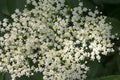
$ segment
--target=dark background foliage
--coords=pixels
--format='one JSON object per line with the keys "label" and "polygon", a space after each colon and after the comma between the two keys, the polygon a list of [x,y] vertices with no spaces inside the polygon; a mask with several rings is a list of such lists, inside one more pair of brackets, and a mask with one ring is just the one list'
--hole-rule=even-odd
{"label": "dark background foliage", "polygon": [[[115,43],[114,47],[115,51],[114,53],[110,53],[110,54],[106,56],[102,56],[101,62],[100,63],[96,61],[92,62],[94,61],[89,62],[88,65],[90,66],[90,70],[87,75],[88,75],[87,80],[120,80],[120,53],[119,55],[120,51],[118,49],[119,46],[120,48],[120,40],[115,39],[111,41]],[[120,0],[82,0],[84,4],[84,6],[93,10],[94,10],[97,5],[99,10],[99,11],[103,12],[103,15],[108,16],[107,20],[105,21],[110,22],[111,22],[113,26],[112,33],[113,34],[118,33],[118,37],[120,37]],[[24,8],[24,6],[26,2],[26,0],[0,0],[0,20],[3,20],[1,19],[8,17],[6,18],[10,18],[10,15],[15,12],[13,11],[17,8],[20,9],[21,12]],[[42,80],[42,74],[40,73],[35,73],[35,75],[29,77],[29,78],[25,76],[22,77],[17,79],[18,80]],[[7,73],[0,73],[0,80],[10,80],[10,75]],[[68,4],[72,7],[75,7],[77,5],[78,1],[76,0],[66,0],[67,4]]]}

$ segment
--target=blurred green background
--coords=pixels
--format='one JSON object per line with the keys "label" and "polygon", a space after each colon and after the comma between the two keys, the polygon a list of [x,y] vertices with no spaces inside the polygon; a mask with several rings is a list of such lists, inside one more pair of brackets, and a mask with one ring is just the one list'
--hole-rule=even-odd
{"label": "blurred green background", "polygon": [[[90,70],[87,75],[88,75],[87,80],[120,80],[120,50],[118,49],[120,46],[120,40],[116,39],[115,39],[111,41],[115,43],[114,47],[115,51],[114,53],[110,53],[110,54],[106,56],[102,56],[101,62],[100,63],[96,61],[92,62],[90,62],[89,61],[88,66],[90,66]],[[84,6],[93,10],[94,10],[96,6],[98,6],[98,10],[104,13],[102,14],[109,17],[107,19],[106,21],[109,22],[111,22],[113,26],[112,33],[113,34],[114,34],[118,33],[118,37],[120,37],[120,0],[81,0],[84,4]],[[20,10],[21,12],[24,8],[24,6],[26,2],[26,0],[0,0],[0,20],[2,20],[4,18],[10,18],[10,15],[15,12],[14,11],[16,8]],[[18,80],[42,80],[42,74],[40,73],[35,73],[35,75],[34,76],[30,76],[29,78],[25,76],[22,77],[17,79]],[[7,73],[0,73],[0,80],[10,80],[10,75]],[[78,3],[78,1],[76,0],[66,0],[67,4],[68,4],[73,7],[77,5]]]}

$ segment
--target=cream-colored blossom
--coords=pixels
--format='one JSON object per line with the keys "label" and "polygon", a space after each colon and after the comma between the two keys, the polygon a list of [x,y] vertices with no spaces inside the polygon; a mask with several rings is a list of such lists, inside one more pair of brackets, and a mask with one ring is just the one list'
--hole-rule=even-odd
{"label": "cream-colored blossom", "polygon": [[[10,15],[13,21],[11,22],[10,20],[6,19],[0,22],[0,30],[2,34],[3,32],[3,36],[0,36],[0,61],[1,59],[0,66],[0,70],[9,72],[11,74],[12,80],[16,80],[16,77],[20,77],[24,75],[28,76],[33,75],[34,72],[42,72],[43,74],[43,79],[46,80],[73,80],[77,79],[84,80],[87,76],[86,74],[89,69],[89,67],[85,65],[87,64],[86,58],[90,60],[96,60],[100,61],[101,57],[101,55],[108,55],[106,54],[113,51],[112,47],[114,46],[112,45],[110,38],[116,37],[113,35],[111,35],[111,29],[112,29],[111,25],[105,22],[106,18],[106,16],[102,16],[98,10],[92,11],[84,7],[83,3],[79,1],[79,5],[76,7],[69,9],[67,4],[66,6],[65,1],[66,0],[40,0],[37,2],[34,0],[27,0],[27,4],[31,4],[35,7],[29,11],[26,7],[21,13],[18,9],[16,9],[14,14]],[[32,64],[29,64],[31,60]],[[86,15],[83,14],[86,13]]]}

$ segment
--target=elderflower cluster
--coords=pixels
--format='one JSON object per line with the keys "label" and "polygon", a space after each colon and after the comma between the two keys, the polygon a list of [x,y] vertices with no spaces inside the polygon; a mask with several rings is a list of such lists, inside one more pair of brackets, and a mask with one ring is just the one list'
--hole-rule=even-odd
{"label": "elderflower cluster", "polygon": [[112,50],[113,44],[110,39],[115,35],[111,35],[111,31],[112,27],[111,25],[105,22],[106,18],[106,17],[101,15],[97,8],[94,12],[82,6],[84,5],[80,1],[78,6],[73,8],[69,7],[70,6],[66,4],[66,0],[41,0],[37,1],[33,0],[27,0],[27,5],[32,5],[35,8],[31,9],[27,9],[28,6],[21,12],[17,9],[16,9],[14,14],[11,15],[11,19],[4,19],[4,20],[0,22],[0,71],[3,72],[8,72],[11,74],[12,80],[16,80],[16,77],[20,77],[24,75],[28,76],[32,75],[36,72],[42,72],[43,74],[43,79],[46,80],[73,80],[78,79],[83,80],[86,78],[86,74],[90,67],[86,66],[88,60],[96,60],[100,61],[101,57],[101,55],[107,55],[107,53],[112,52],[113,52],[113,48]]}

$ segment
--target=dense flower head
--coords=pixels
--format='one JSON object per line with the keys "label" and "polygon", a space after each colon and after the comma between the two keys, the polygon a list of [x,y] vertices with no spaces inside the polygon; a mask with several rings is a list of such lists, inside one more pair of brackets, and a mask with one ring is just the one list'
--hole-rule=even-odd
{"label": "dense flower head", "polygon": [[[15,80],[16,77],[20,77],[24,75],[29,76],[34,74],[34,72],[42,72],[43,74],[43,79],[46,80],[71,80],[78,79],[83,80],[86,78],[86,74],[90,67],[86,66],[88,60],[96,60],[100,61],[101,57],[101,55],[106,55],[109,53],[114,51],[112,47],[113,47],[113,44],[110,39],[114,37],[114,35],[111,35],[111,31],[112,27],[111,25],[105,22],[106,18],[106,16],[102,16],[98,10],[92,11],[91,10],[84,7],[82,2],[79,2],[79,6],[72,8],[67,5],[65,0],[41,0],[37,1],[33,0],[27,0],[27,4],[25,8],[22,13],[17,9],[16,9],[14,14],[11,15],[11,19],[4,19],[4,20],[0,22],[0,31],[2,35],[0,35],[0,71],[3,72],[8,72],[11,74],[12,80]],[[35,8],[30,9],[26,8],[29,7],[27,5],[31,5]]]}

